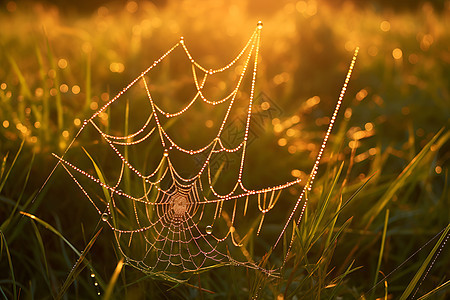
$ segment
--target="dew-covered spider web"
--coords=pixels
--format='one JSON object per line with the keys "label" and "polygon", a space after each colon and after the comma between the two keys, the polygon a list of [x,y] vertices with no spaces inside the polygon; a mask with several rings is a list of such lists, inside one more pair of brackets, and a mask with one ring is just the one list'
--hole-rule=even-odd
{"label": "dew-covered spider web", "polygon": [[[83,123],[78,133],[63,155],[54,155],[98,213],[101,219],[113,231],[117,244],[127,263],[145,272],[168,272],[174,274],[229,264],[266,271],[248,251],[248,241],[267,232],[267,249],[277,247],[295,218],[300,221],[306,206],[305,192],[311,189],[319,163],[338,112],[353,68],[358,50],[356,50],[334,112],[308,180],[302,183],[299,179],[277,182],[278,175],[274,174],[274,185],[255,188],[247,185],[246,177],[252,176],[252,168],[247,165],[252,122],[255,109],[255,95],[262,24],[259,22],[251,37],[236,57],[223,67],[212,69],[203,66],[193,57],[186,41],[182,38],[127,86]],[[234,120],[240,120],[240,134],[231,141],[226,137]],[[300,193],[294,196],[288,190],[300,185]],[[217,163],[224,155],[233,157],[232,161]],[[172,72],[180,76],[175,81],[166,79]],[[206,118],[210,126],[193,126],[200,121],[204,124]],[[231,81],[232,85],[225,85],[224,81]]]}

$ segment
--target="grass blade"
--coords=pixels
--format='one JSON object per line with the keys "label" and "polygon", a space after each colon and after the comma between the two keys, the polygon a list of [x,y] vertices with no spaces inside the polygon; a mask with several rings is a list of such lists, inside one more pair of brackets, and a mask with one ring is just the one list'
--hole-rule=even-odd
{"label": "grass blade", "polygon": [[81,256],[81,254],[65,237],[56,229],[53,226],[32,214],[26,212],[20,211],[21,214],[30,218],[33,220],[35,220],[47,229],[54,233],[55,234],[63,240],[78,256]]}
{"label": "grass blade", "polygon": [[94,236],[88,243],[72,269],[71,270],[60,290],[56,299],[60,299],[63,297],[67,290],[80,273],[88,263],[87,263],[82,264],[84,261],[89,251],[95,242],[97,238],[102,230],[102,228],[100,228]]}
{"label": "grass blade", "polygon": [[[410,176],[415,170],[419,164],[426,156],[429,153],[430,149],[434,144],[443,131],[444,128],[442,128],[413,159],[390,186],[383,196],[372,207],[363,217],[363,223],[367,224],[369,225],[375,217],[379,215],[379,214],[389,202],[397,192],[400,189],[405,186],[406,183]],[[444,138],[448,138],[447,134]]]}
{"label": "grass blade", "polygon": [[447,281],[439,286],[435,288],[426,294],[419,298],[417,299],[419,300],[423,300],[428,299],[433,295],[439,291],[444,290],[442,289],[446,288],[450,286],[450,280]]}
{"label": "grass blade", "polygon": [[406,300],[410,295],[430,262],[436,252],[439,248],[446,237],[448,232],[450,231],[450,223],[449,223],[439,239],[432,250],[427,257],[407,287],[402,295],[401,294],[400,300]]}
{"label": "grass blade", "polygon": [[19,148],[19,149],[16,154],[10,167],[5,175],[2,179],[2,181],[0,184],[0,193],[4,187],[7,180],[13,167],[15,164],[18,157],[22,150],[23,146],[25,142],[25,140],[23,140]]}
{"label": "grass blade", "polygon": [[122,258],[118,263],[114,272],[107,287],[104,298],[102,299],[106,300],[111,299],[112,293],[113,295],[113,290],[116,283],[119,275],[123,267],[124,263],[124,259]]}
{"label": "grass blade", "polygon": [[5,237],[2,231],[0,231],[1,244],[0,247],[0,256],[1,254],[3,249],[3,245],[5,245],[5,248],[7,256],[9,266],[12,278],[13,288],[14,299],[17,299],[17,288],[16,283],[14,270],[11,257],[10,251]]}
{"label": "grass blade", "polygon": [[[378,272],[379,274],[382,259],[384,250],[386,236],[388,223],[389,217],[389,209],[386,210],[385,218],[384,227],[381,240],[381,246],[379,254],[375,276],[373,284],[374,286],[377,284],[378,280]],[[375,288],[373,291],[374,294],[375,290]]]}

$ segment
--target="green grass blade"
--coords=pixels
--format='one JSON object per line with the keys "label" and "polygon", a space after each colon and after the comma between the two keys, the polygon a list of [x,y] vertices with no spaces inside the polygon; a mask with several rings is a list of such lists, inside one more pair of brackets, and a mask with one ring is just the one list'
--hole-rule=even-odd
{"label": "green grass blade", "polygon": [[450,280],[449,280],[435,288],[426,294],[419,298],[417,299],[419,300],[423,300],[428,299],[435,294],[440,291],[448,287],[450,287]]}
{"label": "green grass blade", "polygon": [[341,163],[340,167],[337,173],[334,177],[331,187],[329,187],[329,191],[326,197],[319,209],[318,213],[318,215],[316,211],[315,217],[313,223],[314,223],[313,227],[311,231],[311,239],[313,238],[316,232],[318,227],[324,216],[329,203],[333,192],[344,166],[344,162],[342,163]]}
{"label": "green grass blade", "polygon": [[20,211],[21,214],[30,218],[33,220],[35,220],[47,229],[54,233],[55,234],[63,240],[78,256],[81,256],[81,254],[65,237],[57,230],[53,227],[53,226],[32,214],[22,211]]}
{"label": "green grass blade", "polygon": [[22,150],[23,146],[25,142],[25,140],[23,140],[18,151],[17,152],[9,169],[5,175],[2,179],[1,183],[0,184],[0,193],[4,187],[12,169],[14,166],[18,157]]}
{"label": "green grass blade", "polygon": [[6,169],[6,164],[8,156],[9,158],[9,153],[8,153],[3,157],[2,162],[2,163],[0,171],[0,181],[3,177],[3,175]]}
{"label": "green grass blade", "polygon": [[111,298],[113,294],[114,287],[117,281],[119,274],[120,274],[124,264],[124,259],[122,258],[118,263],[112,276],[108,285],[103,299],[106,300],[112,299]]}
{"label": "green grass blade", "polygon": [[12,262],[11,254],[7,243],[6,238],[2,231],[0,231],[1,244],[0,249],[0,256],[1,254],[3,249],[3,245],[5,245],[6,254],[7,254],[8,263],[10,270],[12,278],[13,288],[14,299],[18,299],[17,296],[17,287],[16,283],[14,270]]}
{"label": "green grass blade", "polygon": [[[389,187],[383,196],[372,207],[363,217],[363,223],[370,224],[375,217],[379,215],[379,214],[389,202],[397,192],[400,189],[405,186],[406,183],[419,164],[426,156],[429,153],[430,149],[434,144],[445,128],[442,128],[427,144],[414,158],[394,181]],[[444,137],[448,138],[448,135],[444,136]]]}
{"label": "green grass blade", "polygon": [[82,253],[68,275],[57,296],[56,299],[61,299],[67,291],[67,290],[70,286],[76,279],[81,272],[88,263],[85,262],[85,260],[86,256],[95,242],[99,235],[102,230],[102,228],[100,228],[86,246]]}
{"label": "green grass blade", "polygon": [[49,271],[48,266],[45,249],[43,239],[42,241],[42,237],[37,227],[35,222],[32,220],[31,224],[32,224],[35,235],[38,242],[39,248],[42,254],[46,271],[47,277],[49,277]]}
{"label": "green grass blade", "polygon": [[[381,245],[376,269],[375,276],[373,284],[374,286],[377,284],[378,280],[378,274],[380,270],[384,249],[386,236],[388,223],[389,217],[389,209],[387,209],[386,212],[385,216],[384,227],[381,239]],[[374,294],[375,290],[375,288],[373,291]]]}
{"label": "green grass blade", "polygon": [[[106,185],[107,184],[102,172],[99,167],[91,156],[86,149],[82,148],[91,161],[97,174],[98,178],[102,183]],[[112,199],[110,193],[108,189],[102,185],[102,189],[107,203],[108,203],[110,207],[113,207]],[[110,209],[112,219],[114,226],[115,228],[116,226],[116,222],[115,211],[114,209]]]}
{"label": "green grass blade", "polygon": [[403,293],[400,298],[400,300],[406,300],[410,295],[423,274],[434,255],[441,245],[450,230],[450,223],[449,223],[439,239],[432,250],[427,257],[407,287]]}
{"label": "green grass blade", "polygon": [[[13,218],[17,216],[15,213],[20,205],[21,200],[25,192],[25,189],[29,180],[30,175],[32,168],[35,156],[34,152],[33,155],[31,162],[29,164],[29,168],[25,179],[23,183],[21,192],[17,199],[13,209],[10,214],[8,218],[1,224],[0,229],[2,231],[4,231],[6,227],[10,224]],[[29,203],[30,199],[29,199],[26,204]],[[23,207],[22,210],[24,209]]]}

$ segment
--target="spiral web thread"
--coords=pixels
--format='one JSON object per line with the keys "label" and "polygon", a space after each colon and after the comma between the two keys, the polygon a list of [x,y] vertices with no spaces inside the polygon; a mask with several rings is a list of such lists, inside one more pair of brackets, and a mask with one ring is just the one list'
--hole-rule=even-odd
{"label": "spiral web thread", "polygon": [[[230,63],[219,69],[207,69],[194,60],[183,38],[171,48],[113,98],[83,123],[77,135],[62,156],[54,155],[96,210],[103,220],[113,231],[119,248],[129,264],[145,272],[187,272],[217,265],[232,264],[269,272],[254,262],[245,249],[241,249],[245,261],[232,258],[228,246],[241,247],[242,239],[236,231],[237,220],[245,217],[249,209],[258,210],[257,236],[260,232],[266,215],[270,213],[277,203],[282,191],[300,183],[299,179],[263,189],[249,189],[242,182],[254,97],[262,25],[259,21],[257,27],[242,50]],[[147,74],[180,46],[191,63],[196,93],[184,108],[175,112],[167,112],[153,100]],[[214,138],[205,145],[195,149],[189,149],[178,145],[164,127],[164,122],[183,114],[199,101],[203,101],[205,105],[227,104],[226,112]],[[107,182],[100,174],[94,175],[64,158],[82,131],[90,126],[111,149],[121,165],[118,177],[113,184]],[[149,115],[144,125],[133,133],[120,136],[107,134],[98,123],[98,118],[131,87],[140,85],[144,89],[150,109]],[[233,106],[238,100],[246,73],[251,77],[250,90],[248,94],[244,135],[236,147],[226,147],[222,136]],[[214,156],[223,153],[237,153],[240,159],[236,182],[229,192],[222,194],[215,189],[216,179],[211,169],[211,162]],[[161,160],[155,169],[147,174],[127,159],[126,148],[153,140],[158,140],[163,150]],[[321,148],[309,177],[273,247],[277,245],[291,222],[307,190],[311,189],[322,154],[339,110],[357,56],[358,48],[355,53]],[[243,66],[236,84],[230,93],[221,99],[211,100],[202,92],[209,78],[234,66],[239,60]],[[197,172],[190,176],[185,176],[176,170],[171,158],[174,151],[191,156],[201,155],[205,158]],[[120,188],[123,184],[126,169],[142,182],[142,190],[126,193]],[[225,220],[227,234],[220,236],[213,228],[220,218]],[[87,192],[88,185],[98,186],[103,192],[103,197]],[[306,205],[305,200],[298,221],[299,223]],[[229,215],[225,211],[224,206],[228,207]]]}

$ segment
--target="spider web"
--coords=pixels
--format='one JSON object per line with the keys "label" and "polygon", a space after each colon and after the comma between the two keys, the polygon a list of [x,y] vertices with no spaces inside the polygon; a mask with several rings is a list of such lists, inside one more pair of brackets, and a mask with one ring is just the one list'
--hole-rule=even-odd
{"label": "spider web", "polygon": [[[230,63],[218,69],[207,69],[195,60],[182,37],[178,42],[128,85],[83,123],[77,135],[62,156],[54,155],[114,234],[117,244],[127,263],[145,272],[168,272],[173,273],[188,272],[226,264],[238,265],[271,273],[253,261],[244,245],[250,234],[260,235],[264,223],[288,188],[301,183],[299,179],[264,188],[254,189],[247,187],[243,180],[254,102],[262,23],[260,22],[244,47]],[[175,49],[181,49],[188,61],[192,72],[190,82],[193,97],[177,108],[156,99],[158,79],[151,76],[157,67],[174,55]],[[212,110],[221,107],[221,116],[214,131],[203,144],[189,147],[177,141],[170,128],[180,118],[199,108]],[[315,163],[300,195],[287,203],[289,213],[282,229],[276,236],[273,248],[277,246],[297,212],[300,221],[306,206],[305,193],[310,190],[322,155],[342,101],[356,58],[358,48],[353,57],[343,88]],[[129,103],[120,105],[118,100],[124,98],[140,102],[132,123],[142,124],[130,131],[131,124],[125,124],[125,130],[112,121],[116,118],[112,110],[129,112]],[[235,71],[234,84],[231,90],[216,97],[207,95],[208,85],[214,85],[219,81],[214,79],[218,74]],[[224,130],[237,115],[243,118],[243,133],[233,146],[224,139]],[[223,163],[218,169],[212,167],[214,159],[223,154],[237,157],[235,170],[223,170]],[[81,133],[98,137],[97,141],[84,146],[84,153],[79,149]],[[221,180],[224,176],[232,183],[224,188]],[[209,135],[199,131],[198,136]],[[302,210],[297,211],[303,200]]]}

